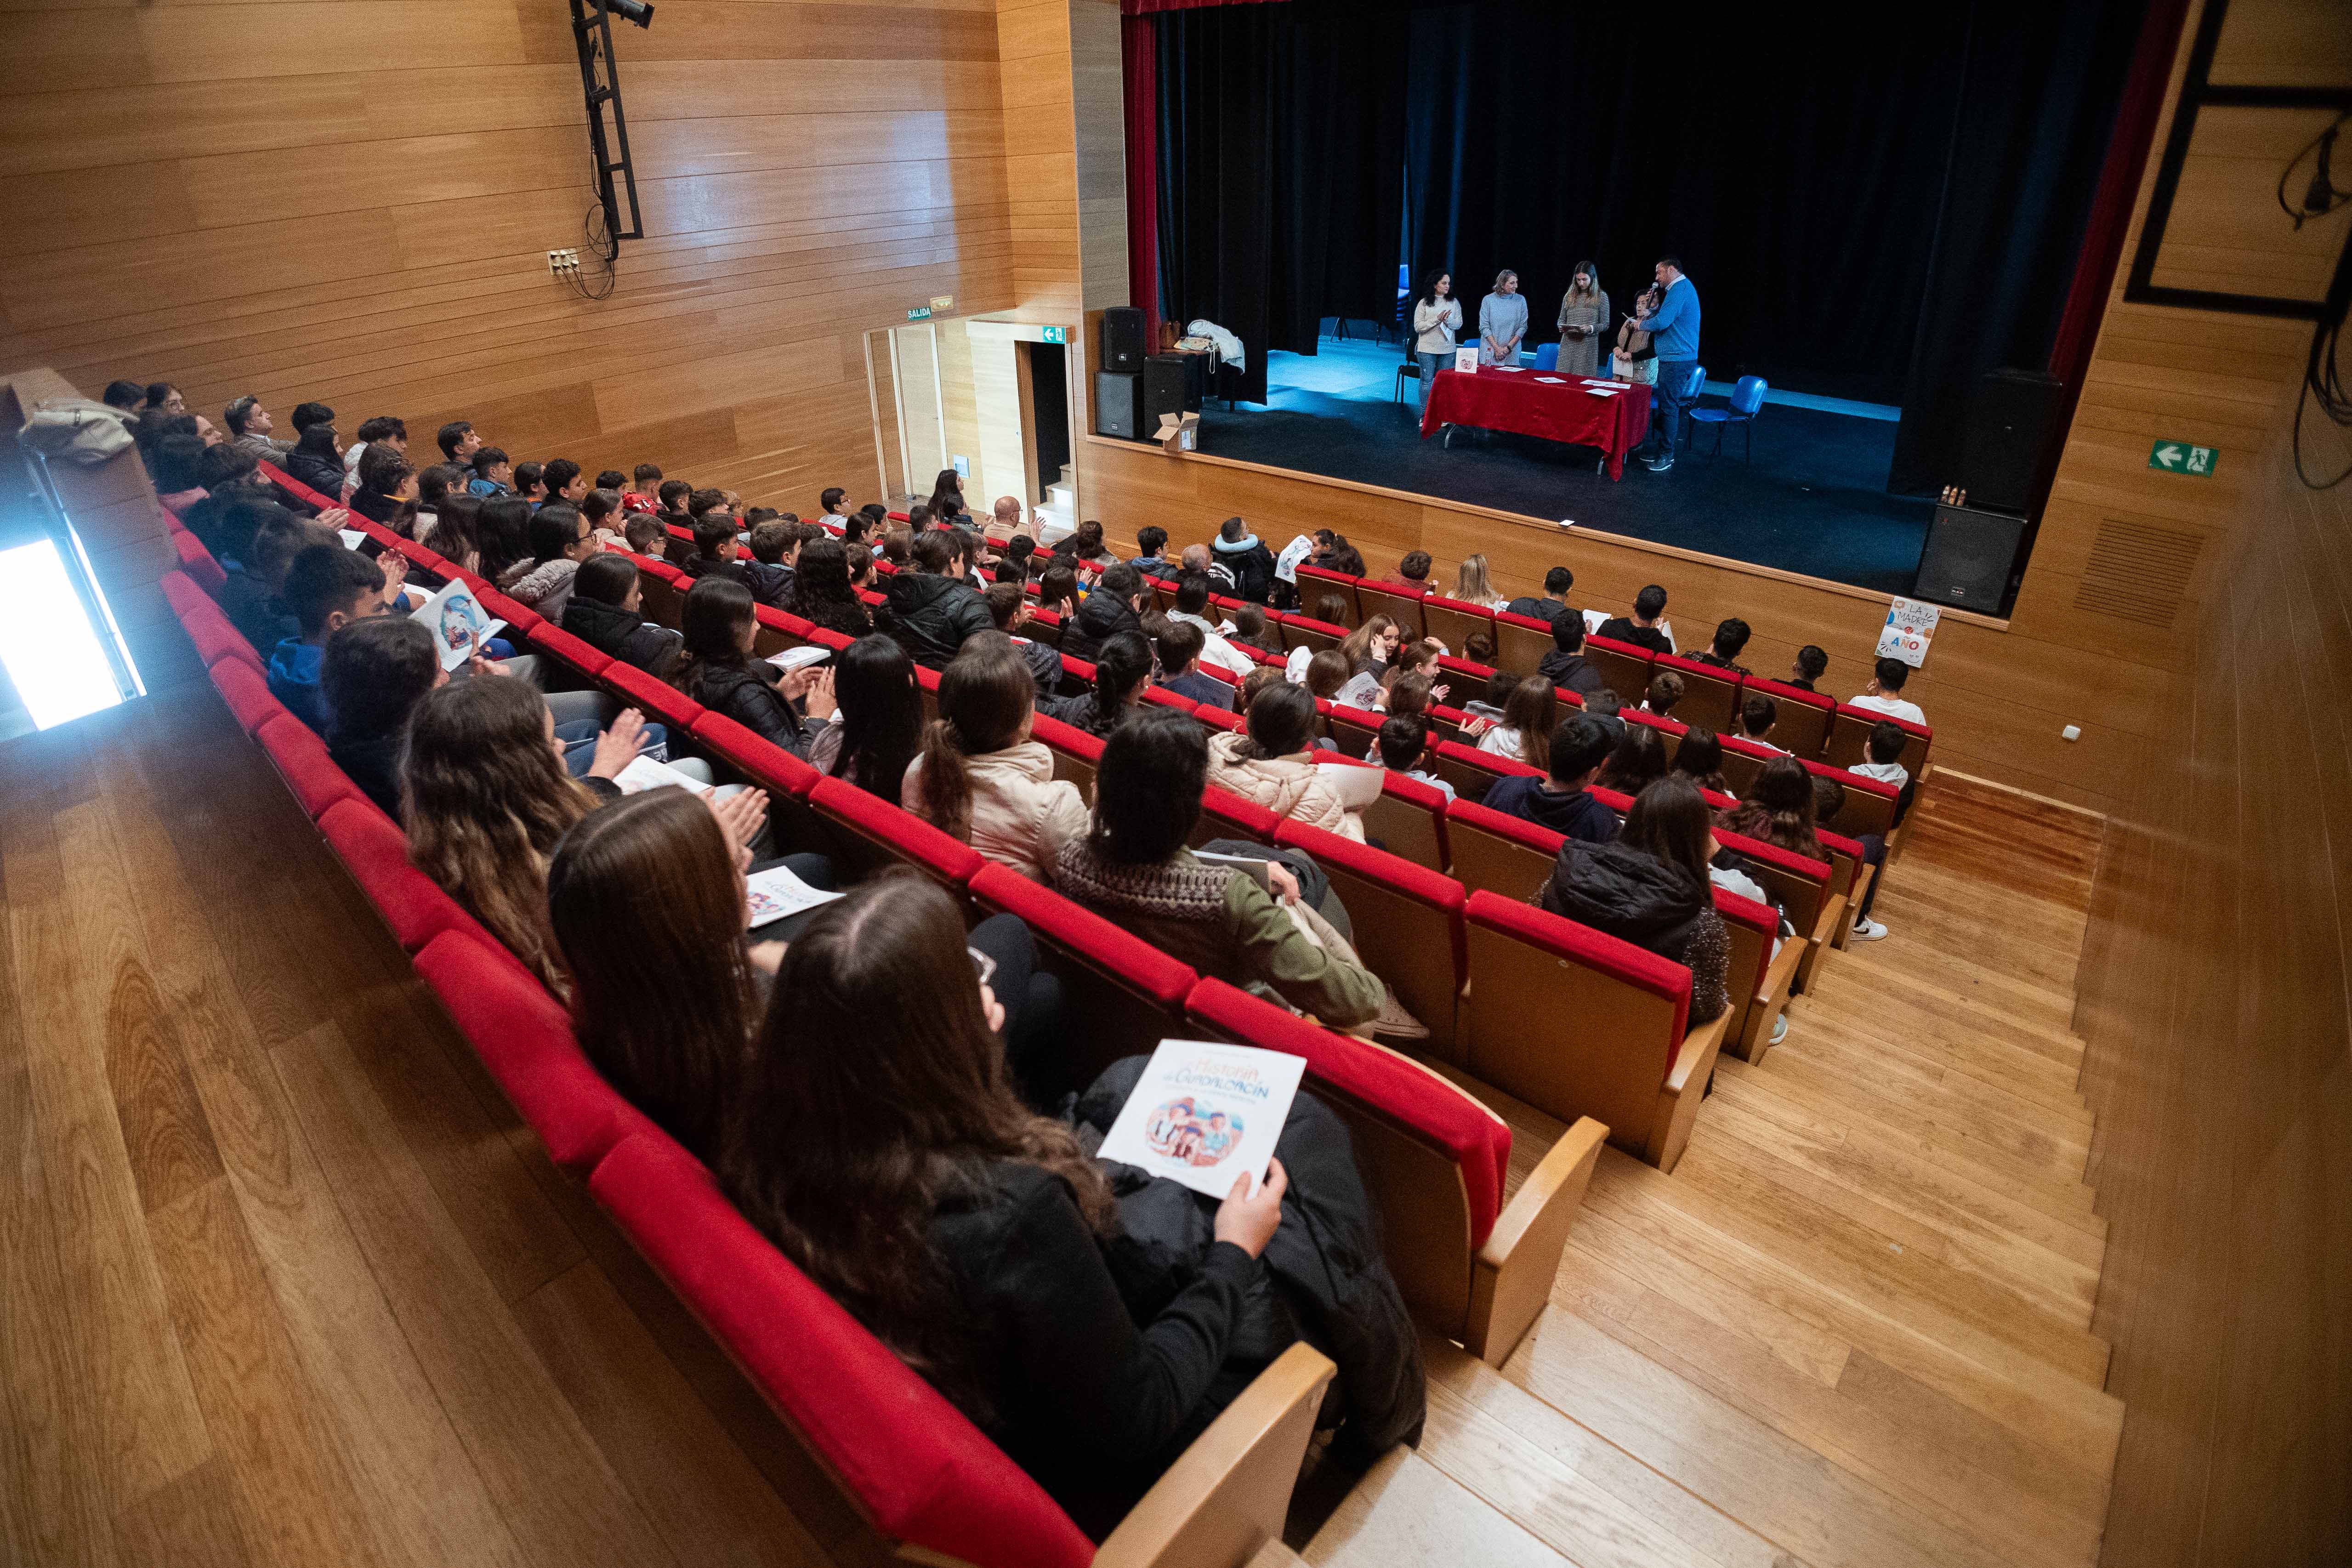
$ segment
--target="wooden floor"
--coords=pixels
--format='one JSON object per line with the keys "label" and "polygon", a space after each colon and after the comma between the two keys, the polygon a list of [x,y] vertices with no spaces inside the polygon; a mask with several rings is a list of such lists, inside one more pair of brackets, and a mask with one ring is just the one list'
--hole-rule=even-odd
{"label": "wooden floor", "polygon": [[[580,1194],[549,1166],[263,762],[202,683],[0,750],[0,1511],[9,1563],[864,1564],[877,1550],[723,1359]],[[2093,843],[2089,820],[1949,783],[1933,791],[1879,911],[1895,934],[1834,957],[1762,1066],[1726,1061],[1675,1176],[1607,1152],[1537,1331],[1499,1373],[1433,1342],[1428,1434],[1341,1498],[1303,1499],[1292,1545],[1316,1564],[2091,1564],[2121,1412],[2099,1389],[2107,1351],[2087,1330],[2104,1238],[2082,1175],[2089,1135],[2066,1019]],[[1531,1152],[1557,1129],[1501,1101]]]}

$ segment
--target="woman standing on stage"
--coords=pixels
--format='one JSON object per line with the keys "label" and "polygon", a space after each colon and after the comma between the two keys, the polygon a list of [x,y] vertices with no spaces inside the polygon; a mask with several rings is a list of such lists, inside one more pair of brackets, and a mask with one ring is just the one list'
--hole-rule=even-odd
{"label": "woman standing on stage", "polygon": [[1479,319],[1482,364],[1518,365],[1519,345],[1527,331],[1529,314],[1525,298],[1518,293],[1518,276],[1507,268],[1497,275],[1491,293],[1482,301]]}
{"label": "woman standing on stage", "polygon": [[1610,325],[1610,300],[1601,288],[1595,265],[1582,260],[1576,265],[1570,289],[1563,296],[1557,324],[1560,332],[1557,369],[1560,374],[1591,376],[1600,372],[1600,344]]}
{"label": "woman standing on stage", "polygon": [[1442,271],[1430,277],[1413,309],[1414,348],[1419,368],[1419,398],[1421,408],[1425,411],[1436,372],[1450,367],[1463,321],[1462,306],[1452,294],[1450,275]]}
{"label": "woman standing on stage", "polygon": [[1637,296],[1635,316],[1629,316],[1616,334],[1611,374],[1614,379],[1656,384],[1656,362],[1649,333],[1636,329],[1635,319],[1655,311],[1662,294],[1654,286]]}

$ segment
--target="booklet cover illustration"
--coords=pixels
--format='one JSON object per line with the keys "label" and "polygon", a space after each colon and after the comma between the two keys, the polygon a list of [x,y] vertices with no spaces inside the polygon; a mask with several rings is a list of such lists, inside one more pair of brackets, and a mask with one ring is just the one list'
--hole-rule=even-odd
{"label": "booklet cover illustration", "polygon": [[1214,1042],[1170,1040],[1161,1043],[1101,1146],[1100,1156],[1135,1165],[1221,1199],[1230,1193],[1237,1174],[1247,1171],[1255,1183],[1263,1180],[1306,1064],[1301,1057]]}

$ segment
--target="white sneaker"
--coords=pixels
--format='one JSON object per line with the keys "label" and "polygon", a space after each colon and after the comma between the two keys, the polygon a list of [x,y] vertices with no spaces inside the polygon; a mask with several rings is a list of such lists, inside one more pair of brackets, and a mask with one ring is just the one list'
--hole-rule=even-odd
{"label": "white sneaker", "polygon": [[1785,1013],[1777,1017],[1769,1043],[1773,1045],[1780,1044],[1788,1032],[1789,1019]]}
{"label": "white sneaker", "polygon": [[1874,941],[1885,938],[1888,933],[1888,928],[1883,923],[1873,921],[1864,920],[1855,924],[1850,933],[1850,941]]}

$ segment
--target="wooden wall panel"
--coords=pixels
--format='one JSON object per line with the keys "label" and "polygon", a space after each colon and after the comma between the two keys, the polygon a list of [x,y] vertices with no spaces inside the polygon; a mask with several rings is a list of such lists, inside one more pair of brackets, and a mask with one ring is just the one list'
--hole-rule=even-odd
{"label": "wooden wall panel", "polygon": [[977,312],[1013,304],[1014,221],[992,0],[849,4],[665,0],[652,29],[615,31],[647,238],[624,243],[618,286],[605,300],[583,300],[546,271],[547,249],[581,246],[589,145],[563,7],[518,0],[257,0],[0,12],[0,43],[21,66],[0,89],[0,203],[44,219],[0,232],[0,366],[46,364],[92,388],[115,376],[173,380],[205,412],[251,390],[281,416],[306,397],[331,403],[346,435],[372,414],[399,414],[425,452],[439,422],[463,416],[520,459],[569,456],[593,468],[644,461],[806,512],[824,484],[873,489],[873,439],[862,336],[940,293]]}

